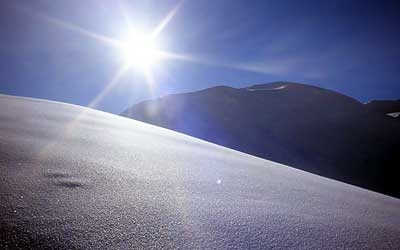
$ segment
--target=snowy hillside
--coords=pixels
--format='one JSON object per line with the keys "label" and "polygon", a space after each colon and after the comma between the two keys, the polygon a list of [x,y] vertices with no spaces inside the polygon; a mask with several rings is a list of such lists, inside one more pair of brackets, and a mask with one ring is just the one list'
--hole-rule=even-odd
{"label": "snowy hillside", "polygon": [[0,95],[0,249],[400,249],[400,200],[311,174],[215,145],[174,132],[121,117],[81,107],[40,100]]}

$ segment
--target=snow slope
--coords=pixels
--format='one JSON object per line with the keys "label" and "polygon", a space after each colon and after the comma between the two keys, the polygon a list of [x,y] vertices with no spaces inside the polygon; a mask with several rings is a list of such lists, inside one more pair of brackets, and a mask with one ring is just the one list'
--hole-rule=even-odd
{"label": "snow slope", "polygon": [[1,95],[0,100],[0,249],[400,249],[400,200],[311,174],[209,143],[171,131],[125,118],[81,107],[46,101]]}

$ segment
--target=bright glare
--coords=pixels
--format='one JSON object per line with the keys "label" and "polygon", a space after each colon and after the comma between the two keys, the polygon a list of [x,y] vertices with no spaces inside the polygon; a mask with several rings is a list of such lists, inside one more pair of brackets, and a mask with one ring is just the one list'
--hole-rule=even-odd
{"label": "bright glare", "polygon": [[149,34],[145,34],[137,31],[132,31],[126,39],[122,41],[121,52],[125,62],[129,66],[130,66],[144,70],[148,69],[160,59],[160,54],[157,47],[156,41]]}

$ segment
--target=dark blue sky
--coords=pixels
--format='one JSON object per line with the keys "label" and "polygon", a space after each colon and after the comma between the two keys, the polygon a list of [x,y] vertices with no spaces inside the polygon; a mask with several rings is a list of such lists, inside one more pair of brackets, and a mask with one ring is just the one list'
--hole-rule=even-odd
{"label": "dark blue sky", "polygon": [[[197,62],[165,60],[153,68],[153,95],[157,96],[171,93],[196,90],[220,84],[240,87],[260,83],[282,80],[308,83],[342,92],[364,102],[373,99],[400,99],[400,85],[398,77],[400,70],[400,7],[395,1],[238,1],[202,1],[188,0],[183,2],[174,17],[160,34],[163,49],[197,58]],[[83,105],[88,105],[107,85],[122,65],[117,51],[108,45],[71,28],[72,26],[115,39],[129,30],[125,17],[129,16],[134,23],[151,31],[175,5],[179,1],[114,1],[89,0],[85,1],[0,1],[0,93],[35,97]],[[150,90],[142,73],[134,69],[124,74],[99,102],[96,108],[110,112],[119,113],[132,104],[151,97]]]}

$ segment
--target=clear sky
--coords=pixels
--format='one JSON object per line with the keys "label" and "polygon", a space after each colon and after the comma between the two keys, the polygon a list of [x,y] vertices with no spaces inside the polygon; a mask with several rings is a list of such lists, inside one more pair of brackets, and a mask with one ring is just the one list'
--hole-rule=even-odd
{"label": "clear sky", "polygon": [[[0,93],[48,99],[83,105],[89,105],[102,110],[119,113],[129,106],[139,101],[171,93],[192,91],[216,85],[226,85],[238,87],[281,80],[308,83],[342,92],[364,102],[373,99],[400,99],[400,84],[398,74],[400,70],[400,5],[393,1],[276,1],[190,0],[134,1],[122,0],[14,1],[0,2]],[[121,51],[107,43],[107,39],[120,39],[134,27],[153,32],[165,20],[157,36],[157,43],[161,49],[183,57],[162,59],[151,67],[151,85],[147,75],[135,68],[131,68],[118,75],[122,66]]]}

